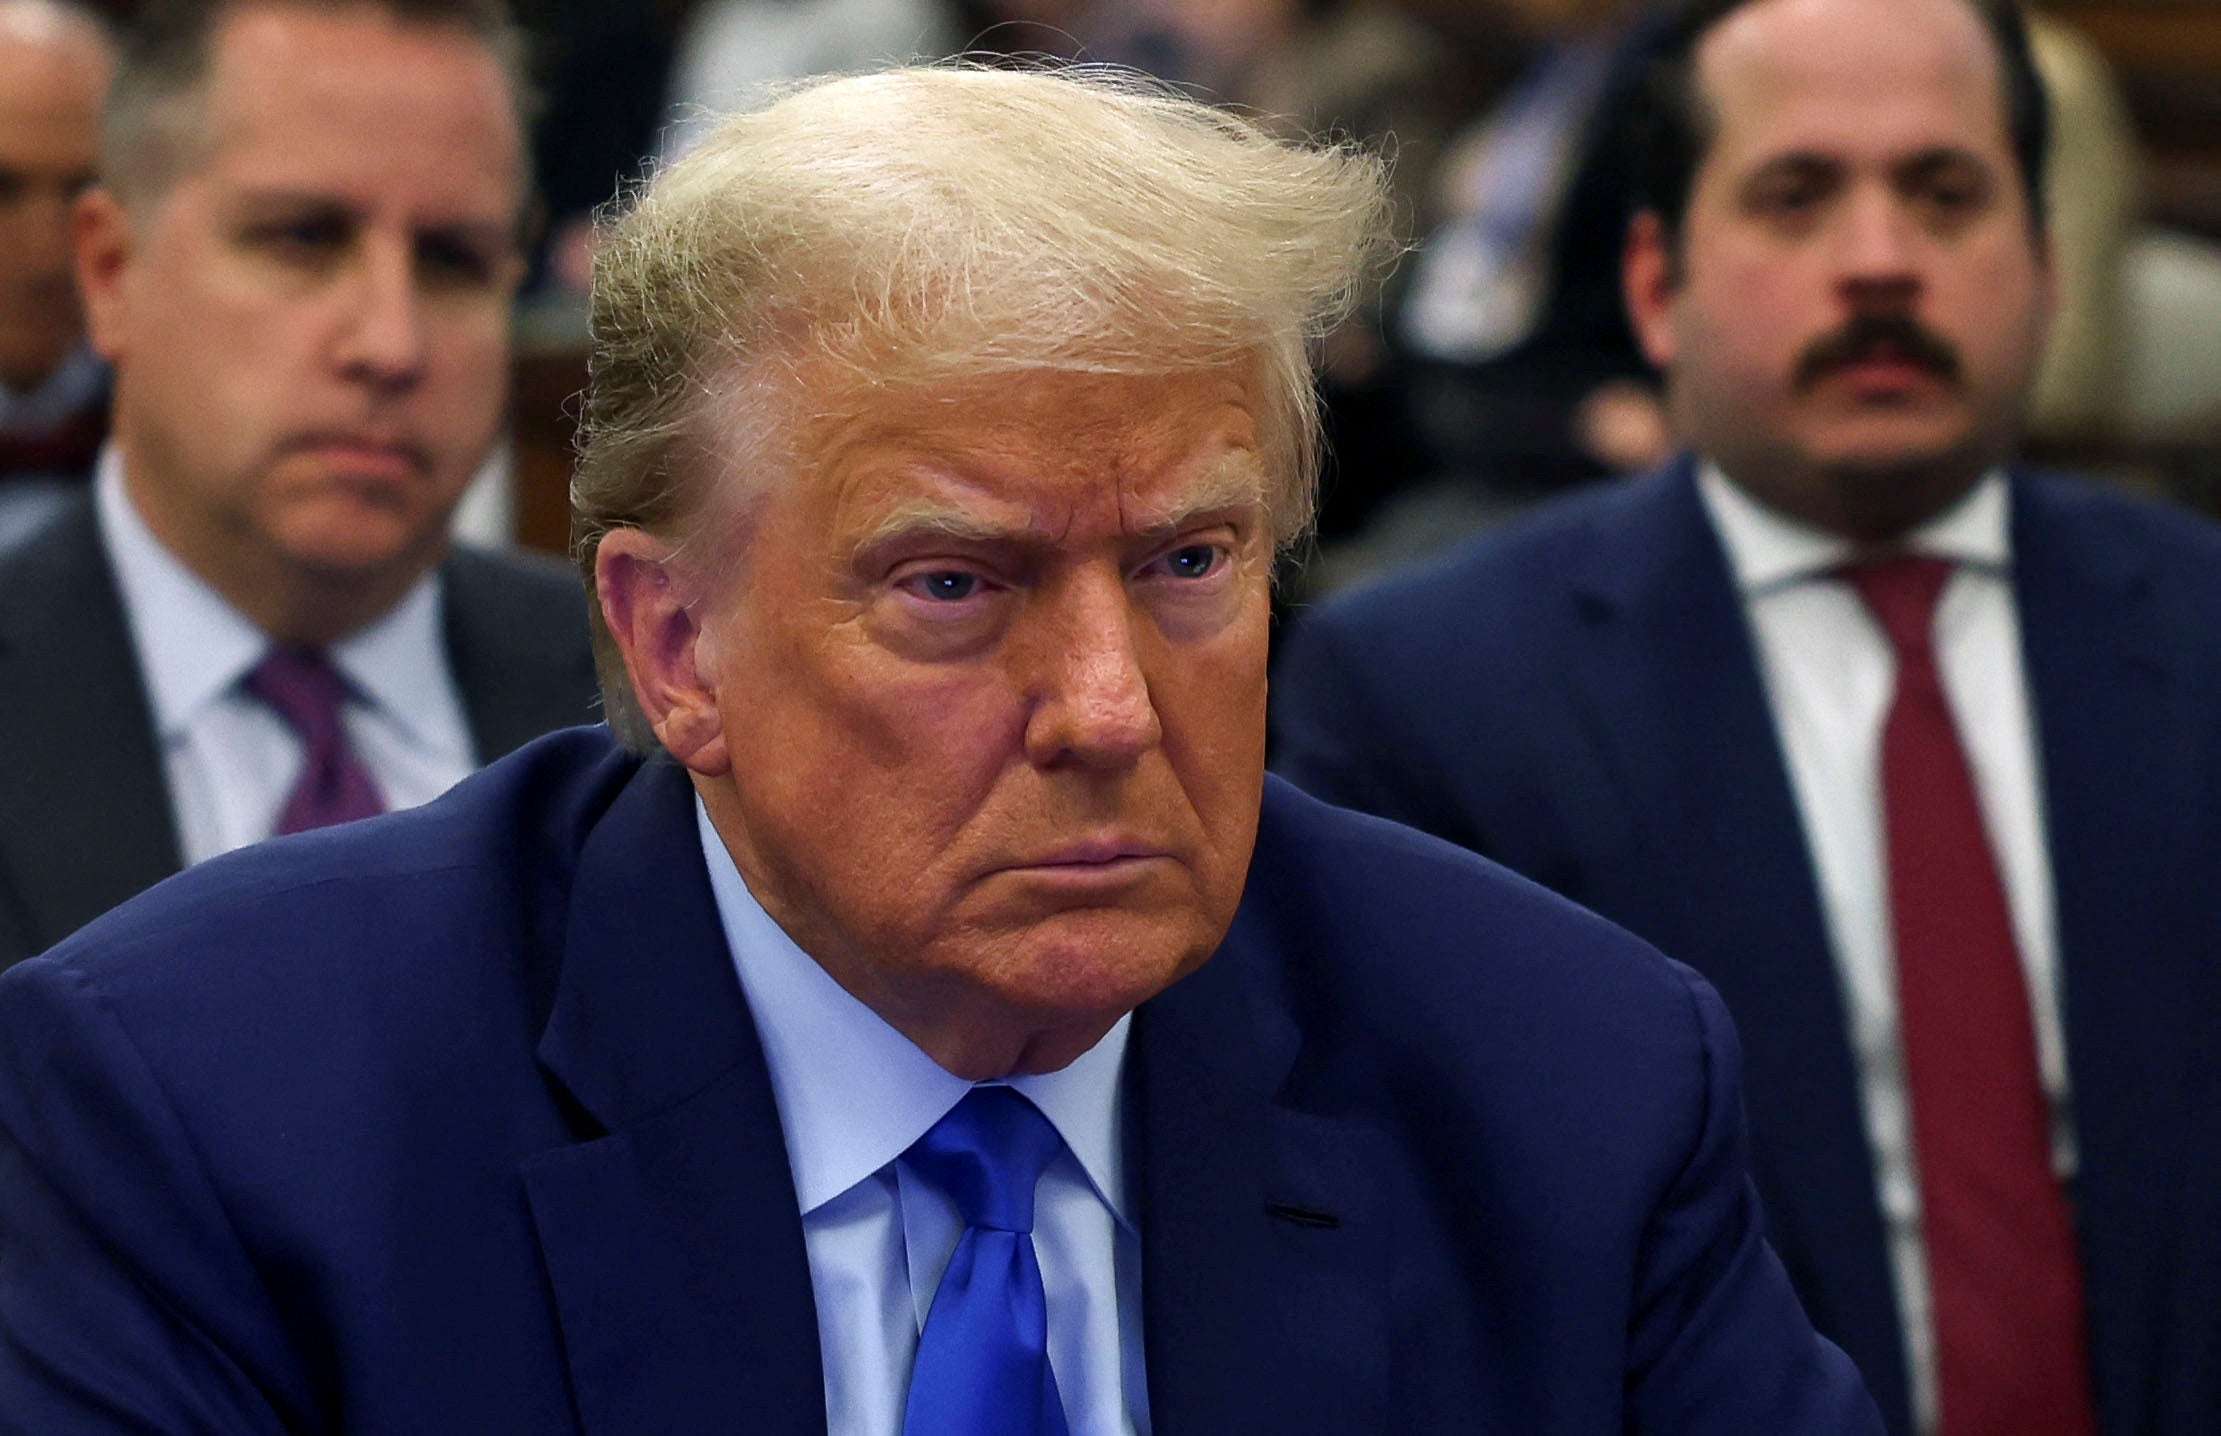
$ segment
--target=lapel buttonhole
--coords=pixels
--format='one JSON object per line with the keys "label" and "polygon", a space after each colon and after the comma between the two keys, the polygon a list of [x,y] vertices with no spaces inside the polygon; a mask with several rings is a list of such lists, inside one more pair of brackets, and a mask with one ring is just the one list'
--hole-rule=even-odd
{"label": "lapel buttonhole", "polygon": [[1335,1214],[1284,1203],[1268,1203],[1265,1208],[1266,1213],[1273,1218],[1301,1227],[1324,1230],[1339,1229],[1342,1220]]}

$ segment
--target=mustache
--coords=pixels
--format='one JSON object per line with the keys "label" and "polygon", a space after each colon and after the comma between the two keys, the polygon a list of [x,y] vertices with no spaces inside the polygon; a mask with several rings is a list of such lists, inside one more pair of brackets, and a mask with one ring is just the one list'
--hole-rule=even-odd
{"label": "mustache", "polygon": [[1856,315],[1839,328],[1813,341],[1798,357],[1792,380],[1799,391],[1811,388],[1833,370],[1883,354],[1926,369],[1949,382],[1957,383],[1961,373],[1961,361],[1956,346],[1906,314],[1873,313]]}

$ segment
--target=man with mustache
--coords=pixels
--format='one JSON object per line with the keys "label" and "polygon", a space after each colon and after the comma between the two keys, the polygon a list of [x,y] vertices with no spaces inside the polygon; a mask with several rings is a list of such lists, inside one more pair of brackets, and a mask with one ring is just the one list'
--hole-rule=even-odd
{"label": "man with mustache", "polygon": [[115,370],[113,436],[92,486],[0,564],[0,742],[13,757],[0,777],[0,966],[30,955],[178,867],[264,837],[421,802],[537,733],[592,717],[593,680],[578,596],[559,568],[451,549],[448,517],[501,429],[524,196],[515,35],[500,0],[334,3],[329,0],[167,0],[147,6],[127,35],[106,109],[101,181],[75,213],[76,258],[93,345]]}
{"label": "man with mustache", "polygon": [[1433,567],[1298,620],[1276,691],[1279,767],[1325,797],[1402,818],[1496,857],[1638,931],[1717,981],[1751,1044],[1750,1112],[1771,1229],[1817,1323],[1859,1361],[1896,1433],[2185,1433],[2221,1430],[2220,1135],[2209,1094],[2221,1052],[2221,535],[2207,521],[2010,463],[2053,287],[2039,176],[2046,118],[2019,14],[1994,0],[1696,0],[1678,13],[1650,87],[1642,190],[1624,254],[1628,308],[1694,453],[1659,473],[1554,507]]}

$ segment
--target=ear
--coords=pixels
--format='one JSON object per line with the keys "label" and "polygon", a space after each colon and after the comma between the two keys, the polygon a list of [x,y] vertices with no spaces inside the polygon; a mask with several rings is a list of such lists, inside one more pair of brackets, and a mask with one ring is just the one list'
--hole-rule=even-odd
{"label": "ear", "polygon": [[109,191],[95,187],[81,194],[71,217],[76,277],[91,347],[112,364],[124,353],[128,328],[128,308],[125,281],[134,253],[134,237],[129,217],[120,203]]}
{"label": "ear", "polygon": [[1678,343],[1673,321],[1673,307],[1680,285],[1678,263],[1659,215],[1646,209],[1631,218],[1623,251],[1622,271],[1623,293],[1631,328],[1647,360],[1660,371],[1669,370],[1677,355]]}
{"label": "ear", "polygon": [[703,777],[722,777],[730,767],[714,675],[706,669],[702,630],[688,602],[692,589],[674,569],[667,546],[642,530],[621,527],[602,536],[596,555],[596,588],[604,620],[622,656],[634,696],[663,747],[691,771]]}

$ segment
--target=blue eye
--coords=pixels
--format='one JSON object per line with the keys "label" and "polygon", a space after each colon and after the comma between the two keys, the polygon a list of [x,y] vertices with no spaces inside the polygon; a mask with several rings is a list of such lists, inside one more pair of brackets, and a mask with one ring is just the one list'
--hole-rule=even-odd
{"label": "blue eye", "polygon": [[1221,554],[1216,546],[1205,544],[1184,546],[1167,555],[1164,561],[1168,571],[1177,577],[1191,579],[1203,577],[1218,567]]}
{"label": "blue eye", "polygon": [[948,570],[920,574],[914,580],[916,591],[924,597],[943,602],[957,602],[973,596],[978,590],[980,581],[976,574],[959,570]]}

